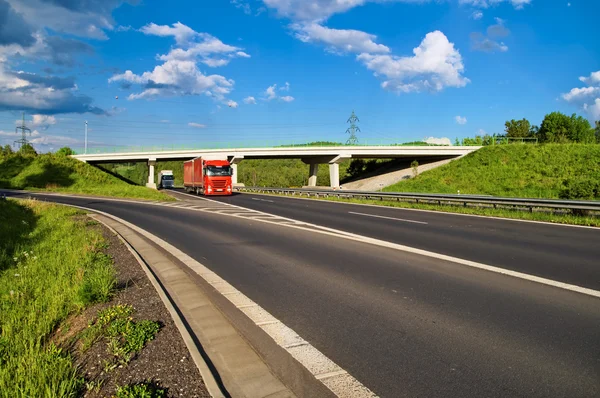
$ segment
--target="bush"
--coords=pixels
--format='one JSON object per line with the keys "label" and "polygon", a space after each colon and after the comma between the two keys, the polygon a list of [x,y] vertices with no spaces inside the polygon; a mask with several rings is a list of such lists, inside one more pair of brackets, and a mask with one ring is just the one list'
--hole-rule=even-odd
{"label": "bush", "polygon": [[164,390],[148,384],[142,383],[143,384],[130,385],[118,387],[116,397],[119,398],[161,398],[167,396]]}
{"label": "bush", "polygon": [[573,179],[565,181],[564,186],[559,195],[560,199],[579,199],[590,200],[596,197],[600,196],[600,181],[589,179]]}
{"label": "bush", "polygon": [[59,156],[70,156],[75,154],[75,153],[71,148],[67,147],[62,147],[64,148],[60,148],[55,154]]}

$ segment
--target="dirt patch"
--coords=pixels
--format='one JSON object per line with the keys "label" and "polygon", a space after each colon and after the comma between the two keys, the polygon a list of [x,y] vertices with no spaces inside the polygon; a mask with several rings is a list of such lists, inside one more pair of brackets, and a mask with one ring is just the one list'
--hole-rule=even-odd
{"label": "dirt patch", "polygon": [[[55,335],[54,340],[72,351],[75,362],[86,381],[86,389],[83,393],[83,397],[113,397],[118,386],[140,383],[151,383],[155,386],[167,390],[167,397],[210,397],[199,372],[192,359],[179,332],[153,286],[136,260],[122,242],[111,232],[102,225],[87,219],[88,226],[101,230],[108,245],[104,250],[114,261],[118,277],[117,291],[110,303],[92,306],[80,314],[69,319]],[[108,366],[112,355],[108,352],[106,342],[102,340],[95,343],[85,352],[81,351],[82,343],[76,339],[95,317],[98,311],[118,304],[131,305],[135,310],[132,316],[134,320],[150,320],[158,322],[162,327],[154,340],[150,341],[130,362],[110,370]]]}

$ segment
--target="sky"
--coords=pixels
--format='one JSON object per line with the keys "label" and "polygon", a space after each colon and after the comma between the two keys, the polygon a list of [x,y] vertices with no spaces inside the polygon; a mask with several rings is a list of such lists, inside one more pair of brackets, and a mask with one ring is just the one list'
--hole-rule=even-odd
{"label": "sky", "polygon": [[191,0],[0,0],[0,144],[12,144],[24,111],[26,125],[33,131],[28,137],[39,151],[52,151],[64,146],[82,148],[87,120],[89,151],[117,151],[135,148],[152,148],[273,146],[314,141],[346,142],[349,116],[354,110],[359,119],[358,141],[363,144],[384,144],[414,141],[445,142],[478,134],[503,133],[505,120],[525,118],[538,125],[548,112],[579,113],[593,122],[600,119],[600,26],[597,22],[600,0]]}

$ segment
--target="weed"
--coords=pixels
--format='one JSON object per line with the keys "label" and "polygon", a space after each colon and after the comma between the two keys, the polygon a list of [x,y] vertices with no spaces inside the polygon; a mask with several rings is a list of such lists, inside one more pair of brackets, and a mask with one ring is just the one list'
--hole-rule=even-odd
{"label": "weed", "polygon": [[166,391],[152,384],[140,383],[141,384],[130,385],[118,387],[116,397],[119,398],[161,398],[166,396]]}

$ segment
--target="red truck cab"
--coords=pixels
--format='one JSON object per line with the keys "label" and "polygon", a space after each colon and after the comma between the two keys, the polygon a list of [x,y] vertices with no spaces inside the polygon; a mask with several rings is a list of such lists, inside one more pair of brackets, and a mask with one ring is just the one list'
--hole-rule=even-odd
{"label": "red truck cab", "polygon": [[200,157],[189,161],[184,162],[184,186],[186,191],[204,195],[232,195],[232,178],[233,170],[230,164],[227,160],[207,160]]}

